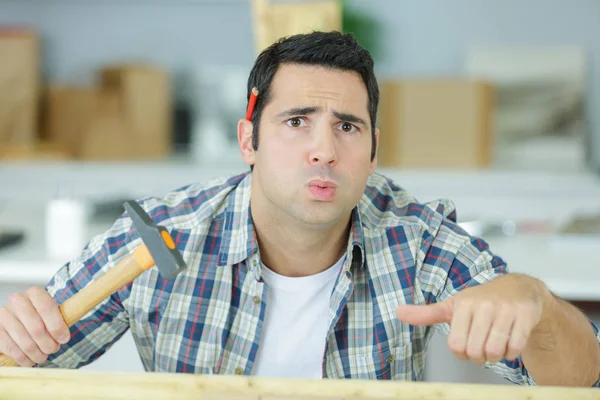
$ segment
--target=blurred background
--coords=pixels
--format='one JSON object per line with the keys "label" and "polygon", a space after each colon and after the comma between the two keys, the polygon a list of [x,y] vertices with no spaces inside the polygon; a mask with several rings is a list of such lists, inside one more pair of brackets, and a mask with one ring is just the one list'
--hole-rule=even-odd
{"label": "blurred background", "polygon": [[[381,93],[378,125],[382,129],[378,168],[423,201],[449,197],[457,204],[459,222],[472,233],[484,238],[514,271],[527,273],[544,280],[555,293],[578,304],[593,320],[599,321],[600,267],[596,254],[600,244],[600,4],[597,0],[330,0],[318,1],[238,0],[0,0],[0,302],[7,294],[34,284],[42,285],[92,237],[107,228],[121,212],[124,200],[146,196],[159,196],[181,185],[245,171],[237,150],[236,123],[245,113],[247,76],[259,51],[281,36],[313,30],[352,31],[374,57]],[[502,382],[491,373],[452,358],[442,338],[436,337],[428,356],[426,379],[439,381]],[[88,368],[141,370],[132,337],[126,336],[107,354]]]}

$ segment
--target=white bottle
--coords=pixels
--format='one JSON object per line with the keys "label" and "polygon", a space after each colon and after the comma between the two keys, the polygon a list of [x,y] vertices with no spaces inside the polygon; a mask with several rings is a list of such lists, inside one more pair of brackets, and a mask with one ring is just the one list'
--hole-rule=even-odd
{"label": "white bottle", "polygon": [[64,262],[70,261],[81,253],[85,245],[86,237],[86,210],[85,203],[80,200],[69,198],[55,198],[49,200],[46,206],[46,218],[45,222],[46,240],[46,249],[49,259]]}

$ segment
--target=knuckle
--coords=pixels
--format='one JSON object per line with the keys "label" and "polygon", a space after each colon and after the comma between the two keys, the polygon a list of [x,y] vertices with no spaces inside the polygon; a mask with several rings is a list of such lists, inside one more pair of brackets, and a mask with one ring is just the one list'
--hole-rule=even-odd
{"label": "knuckle", "polygon": [[454,339],[449,339],[448,341],[448,345],[451,351],[455,353],[465,353],[465,344],[458,340]]}
{"label": "knuckle", "polygon": [[491,313],[496,308],[496,304],[493,302],[489,300],[484,300],[486,301],[481,301],[478,305],[478,310],[483,313]]}
{"label": "knuckle", "polygon": [[503,358],[504,352],[497,348],[493,348],[486,351],[487,359],[488,361],[492,362],[496,362]]}
{"label": "knuckle", "polygon": [[32,286],[25,290],[25,292],[29,298],[30,297],[36,296],[40,294],[40,288],[36,286]]}
{"label": "knuckle", "polygon": [[14,308],[19,306],[25,302],[26,300],[25,296],[21,293],[19,292],[15,292],[17,293],[13,293],[8,297],[7,302],[7,306],[10,308]]}
{"label": "knuckle", "polygon": [[68,328],[65,329],[65,327],[52,327],[48,329],[48,333],[54,338],[59,338],[59,337],[69,333],[68,330]]}
{"label": "knuckle", "polygon": [[46,353],[51,354],[58,352],[60,349],[61,345],[57,342],[53,341],[52,347],[48,350],[51,350]]}
{"label": "knuckle", "polygon": [[24,356],[24,355],[20,349],[11,341],[9,341],[2,346],[2,352],[8,356],[15,359],[18,362],[17,358],[20,357]]}
{"label": "knuckle", "polygon": [[35,303],[35,307],[39,310],[39,314],[43,314],[44,315],[49,314],[55,312],[58,308],[58,307],[53,299],[49,297],[37,297]]}
{"label": "knuckle", "polygon": [[532,301],[525,301],[520,303],[519,303],[516,308],[517,308],[519,312],[526,314],[530,314],[534,311],[536,306],[534,302]]}
{"label": "knuckle", "polygon": [[460,308],[466,310],[470,310],[474,308],[476,304],[472,298],[468,297],[467,298],[457,299],[456,304],[456,308]]}
{"label": "knuckle", "polygon": [[463,352],[459,353],[454,353],[455,357],[456,357],[461,360],[468,360],[468,356]]}
{"label": "knuckle", "polygon": [[41,316],[43,315],[47,315],[54,311],[54,305],[45,300],[42,301],[36,300],[35,305],[36,311],[37,309],[37,314]]}
{"label": "knuckle", "polygon": [[28,296],[35,305],[35,308],[42,314],[52,312],[57,308],[56,302],[54,300],[43,288],[37,287],[32,287],[27,290]]}
{"label": "knuckle", "polygon": [[7,307],[1,307],[0,310],[0,328],[4,328],[8,319],[10,318],[10,312],[5,308]]}
{"label": "knuckle", "polygon": [[35,363],[40,364],[44,362],[48,359],[48,355],[43,353],[39,353],[30,358]]}
{"label": "knuckle", "polygon": [[502,304],[498,306],[498,308],[497,313],[500,318],[507,318],[511,317],[514,313],[515,309],[513,305],[509,304]]}
{"label": "knuckle", "polygon": [[523,333],[515,333],[510,342],[509,345],[519,350],[520,351],[524,348],[527,342],[528,337],[529,336]]}
{"label": "knuckle", "polygon": [[22,351],[29,355],[32,355],[38,352],[39,352],[39,350],[37,346],[33,341],[29,340],[26,340],[21,347]]}
{"label": "knuckle", "polygon": [[47,332],[44,325],[40,322],[35,322],[37,323],[32,323],[29,329],[28,330],[31,336],[36,339],[43,339],[47,337]]}
{"label": "knuckle", "polygon": [[39,346],[41,351],[45,354],[52,354],[56,352],[60,349],[60,345],[57,342],[50,338],[49,338],[41,342]]}
{"label": "knuckle", "polygon": [[10,343],[6,343],[3,347],[4,347],[3,352],[5,354],[14,360],[19,366],[24,367],[29,367],[34,364],[30,358],[24,353],[22,349],[18,347],[15,343],[11,341]]}
{"label": "knuckle", "polygon": [[517,355],[521,353],[522,349],[522,347],[518,345],[512,344],[510,344],[507,349],[507,352],[512,355]]}
{"label": "knuckle", "polygon": [[29,367],[35,364],[22,352],[12,357],[20,366],[25,367]]}
{"label": "knuckle", "polygon": [[471,359],[474,360],[479,359],[482,357],[482,353],[481,351],[471,347],[470,349],[469,346],[466,350],[466,354],[470,360]]}

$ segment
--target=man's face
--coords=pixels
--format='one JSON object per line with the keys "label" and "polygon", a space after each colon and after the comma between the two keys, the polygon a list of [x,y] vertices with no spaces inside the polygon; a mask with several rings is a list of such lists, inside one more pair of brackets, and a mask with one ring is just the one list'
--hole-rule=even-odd
{"label": "man's face", "polygon": [[372,143],[367,90],[360,76],[356,73],[311,66],[288,64],[280,66],[272,82],[270,102],[264,107],[260,120],[258,149],[247,162],[254,165],[253,176],[253,202],[263,203],[275,216],[283,217],[282,213],[302,223],[313,226],[332,225],[347,222],[350,213],[363,194],[368,176],[374,172],[377,160],[370,161]]}

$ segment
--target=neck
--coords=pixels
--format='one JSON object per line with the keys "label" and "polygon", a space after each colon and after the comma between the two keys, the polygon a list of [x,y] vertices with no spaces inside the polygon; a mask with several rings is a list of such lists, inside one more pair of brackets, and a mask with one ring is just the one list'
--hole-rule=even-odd
{"label": "neck", "polygon": [[296,221],[283,221],[273,217],[272,213],[268,214],[252,208],[252,218],[257,237],[262,261],[268,268],[281,275],[293,277],[299,277],[313,275],[326,270],[337,262],[346,250],[350,226],[350,218],[340,222],[333,226],[322,228],[304,226]]}

